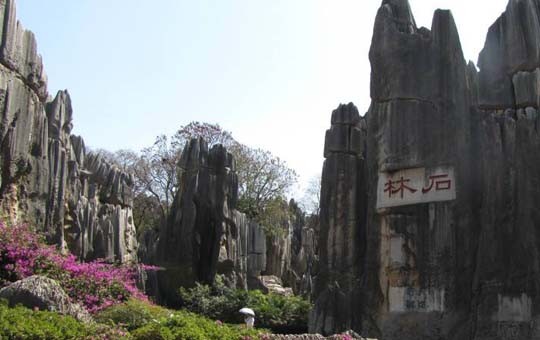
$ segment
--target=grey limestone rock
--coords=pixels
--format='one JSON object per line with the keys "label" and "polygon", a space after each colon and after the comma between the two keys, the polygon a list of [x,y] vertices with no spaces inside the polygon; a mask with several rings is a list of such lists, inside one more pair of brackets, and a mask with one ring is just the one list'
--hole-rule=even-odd
{"label": "grey limestone rock", "polygon": [[258,277],[266,270],[267,256],[266,234],[264,230],[260,225],[246,217],[246,215],[235,210],[235,222],[240,231],[238,242],[241,244],[239,260],[235,270],[241,279],[239,286],[242,288],[252,288]]}
{"label": "grey limestone rock", "polygon": [[286,296],[292,296],[293,292],[292,288],[288,287],[284,287],[282,281],[279,277],[272,275],[262,275],[257,278],[259,284],[256,288],[266,293],[270,293],[275,294]]}
{"label": "grey limestone rock", "polygon": [[[361,314],[353,312],[359,301],[359,291],[358,278],[361,274],[360,261],[364,255],[365,247],[361,238],[361,232],[365,225],[364,212],[358,208],[365,204],[365,181],[362,176],[365,167],[364,158],[364,143],[361,143],[359,148],[352,149],[344,143],[338,148],[331,148],[326,145],[333,142],[336,137],[342,140],[350,140],[355,133],[364,134],[359,140],[365,140],[365,133],[361,128],[361,120],[358,109],[351,103],[347,105],[340,105],[332,114],[332,127],[326,135],[325,152],[325,159],[321,181],[320,228],[318,245],[319,249],[320,263],[314,289],[315,306],[310,318],[310,332],[328,334],[333,334],[335,330],[349,329],[353,321]],[[339,131],[337,136],[333,135],[332,131]]]}
{"label": "grey limestone rock", "polygon": [[487,108],[505,108],[514,105],[512,81],[514,76],[520,71],[532,72],[540,66],[540,6],[537,0],[510,0],[505,11],[489,29],[484,48],[480,54],[478,62],[481,72],[479,77],[480,87],[480,93],[479,106]]}
{"label": "grey limestone rock", "polygon": [[513,89],[515,100],[515,106],[522,108],[529,106],[533,106],[538,107],[540,103],[540,99],[538,94],[540,89],[540,69],[536,68],[533,72],[520,71],[514,74],[512,80]]}
{"label": "grey limestone rock", "polygon": [[0,201],[5,215],[15,221],[26,221],[34,225],[38,231],[43,232],[49,241],[65,250],[69,249],[82,259],[105,258],[112,261],[129,262],[136,261],[137,244],[132,216],[131,177],[97,156],[87,152],[82,138],[71,135],[73,114],[70,97],[67,91],[59,91],[54,99],[47,99],[46,78],[33,34],[23,29],[21,24],[16,20],[15,4],[13,0],[0,0],[1,35],[0,56],[0,163],[1,170]]}
{"label": "grey limestone rock", "polygon": [[155,262],[166,270],[158,272],[159,293],[165,303],[173,304],[177,303],[175,291],[181,286],[190,286],[197,282],[212,284],[217,274],[222,275],[228,285],[246,289],[249,277],[258,276],[266,267],[266,251],[265,234],[262,228],[248,219],[236,210],[238,184],[234,158],[222,145],[215,145],[209,150],[206,142],[202,139],[193,139],[186,145],[179,163],[181,184],[174,199],[167,225],[160,232],[156,248]]}
{"label": "grey limestone rock", "polygon": [[273,275],[282,278],[291,270],[293,225],[289,219],[286,219],[281,221],[281,225],[274,226],[280,231],[275,234],[267,235],[266,242],[267,253],[266,256],[266,270],[264,271],[265,275]]}
{"label": "grey limestone rock", "polygon": [[113,262],[132,263],[137,261],[137,246],[136,233],[132,215],[132,190],[133,180],[130,174],[125,173],[105,160],[99,155],[87,152],[82,138],[71,135],[72,123],[72,110],[69,94],[64,91],[58,93],[54,100],[46,105],[49,125],[49,160],[48,197],[45,215],[45,231],[51,236],[51,240],[61,246],[70,250],[84,260],[103,259]]}
{"label": "grey limestone rock", "polygon": [[57,282],[49,278],[35,275],[13,283],[1,289],[0,290],[0,298],[7,300],[10,306],[14,306],[20,304],[29,308],[37,308],[41,310],[45,310],[52,311],[71,316],[83,322],[92,322],[92,318],[88,312],[81,306],[71,302],[69,297]]}
{"label": "grey limestone rock", "polygon": [[24,29],[16,17],[15,0],[2,0],[0,3],[0,19],[2,23],[1,30],[0,61],[3,66],[18,74],[25,84],[32,89],[41,100],[45,100],[47,96],[47,78],[43,68],[41,57],[37,51],[37,44],[33,33]]}
{"label": "grey limestone rock", "polygon": [[[540,337],[537,293],[540,271],[537,203],[539,199],[540,141],[538,130],[539,90],[538,86],[540,1],[534,0],[510,0],[507,10],[490,29],[479,63],[479,71],[464,60],[456,27],[449,11],[435,11],[431,30],[415,26],[407,1],[383,1],[376,18],[370,57],[372,68],[371,91],[372,102],[367,116],[358,119],[367,123],[363,132],[364,150],[355,155],[347,143],[347,129],[334,127],[343,119],[333,118],[325,149],[321,203],[321,229],[319,239],[320,268],[315,279],[315,305],[310,320],[310,330],[329,334],[351,329],[368,336],[386,339],[534,339]],[[447,167],[453,168],[455,196],[441,201],[407,201],[391,206],[379,206],[379,197],[383,192],[378,184],[382,176]],[[384,188],[393,190],[391,181]]]}
{"label": "grey limestone rock", "polygon": [[157,272],[157,291],[151,294],[160,297],[162,302],[173,305],[178,303],[175,293],[179,287],[191,287],[197,282],[213,284],[216,276],[220,275],[228,286],[244,289],[259,289],[264,287],[261,283],[261,275],[273,275],[290,285],[298,285],[302,276],[294,272],[292,265],[293,224],[290,219],[283,220],[280,226],[283,232],[268,236],[263,227],[252,221],[236,209],[238,186],[234,157],[221,145],[216,145],[209,149],[207,143],[202,139],[193,139],[185,147],[178,165],[180,171],[179,188],[174,198],[167,225],[161,229],[156,242],[151,236],[143,238],[145,257],[166,270]]}

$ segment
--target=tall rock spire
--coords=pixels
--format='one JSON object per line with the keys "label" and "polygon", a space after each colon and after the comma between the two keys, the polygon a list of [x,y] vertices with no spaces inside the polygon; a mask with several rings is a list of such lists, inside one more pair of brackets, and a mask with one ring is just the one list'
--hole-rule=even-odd
{"label": "tall rock spire", "polygon": [[[490,29],[479,62],[480,70],[464,60],[455,23],[449,11],[437,10],[434,15],[431,30],[416,27],[405,1],[384,1],[377,15],[370,54],[372,70],[370,110],[363,119],[367,122],[363,167],[338,161],[334,173],[327,170],[333,162],[328,156],[324,166],[323,189],[332,199],[321,201],[321,225],[328,224],[318,243],[333,241],[328,248],[341,247],[339,252],[321,249],[313,322],[316,330],[332,333],[350,328],[366,336],[388,339],[456,339],[487,340],[540,338],[540,303],[537,297],[540,289],[540,216],[537,203],[540,199],[540,66],[540,0],[510,0],[506,10]],[[356,190],[354,183],[365,183],[365,202],[350,194]],[[341,242],[343,234],[359,237],[354,243]],[[343,180],[351,184],[348,191],[339,192]],[[331,212],[335,200],[341,203]]]}
{"label": "tall rock spire", "polygon": [[325,160],[321,180],[319,252],[320,259],[318,275],[315,284],[315,305],[310,318],[310,331],[332,335],[336,330],[352,329],[362,322],[362,315],[356,310],[362,304],[360,279],[364,273],[364,265],[361,260],[365,257],[365,228],[366,184],[364,175],[365,165],[364,159],[365,145],[365,122],[360,117],[358,109],[350,102],[347,106],[342,104],[332,113],[331,127],[326,133],[324,154]]}
{"label": "tall rock spire", "polygon": [[[330,334],[350,328],[366,336],[388,339],[428,339],[445,338],[446,327],[458,326],[454,316],[467,314],[470,306],[462,302],[471,295],[472,265],[465,255],[473,257],[474,247],[460,240],[475,232],[471,193],[467,191],[473,180],[471,168],[473,149],[471,145],[471,86],[470,71],[464,59],[456,26],[450,11],[435,11],[431,30],[417,27],[407,1],[384,1],[377,14],[370,53],[371,68],[371,105],[366,117],[355,119],[362,124],[362,150],[354,160],[346,161],[342,150],[327,154],[323,172],[321,208],[320,265],[311,329]],[[327,144],[333,140],[331,132],[342,127],[332,120],[332,129],[326,135]],[[328,252],[321,245],[328,242]],[[360,127],[349,127],[351,132]]]}

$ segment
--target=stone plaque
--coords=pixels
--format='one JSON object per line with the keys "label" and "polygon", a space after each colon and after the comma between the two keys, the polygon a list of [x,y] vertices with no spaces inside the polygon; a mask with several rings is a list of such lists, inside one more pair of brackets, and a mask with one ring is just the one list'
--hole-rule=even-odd
{"label": "stone plaque", "polygon": [[444,312],[445,290],[432,288],[424,289],[408,287],[390,287],[389,292],[389,308],[390,312]]}
{"label": "stone plaque", "polygon": [[417,168],[400,170],[390,173],[384,172],[379,174],[377,197],[377,209],[384,208],[425,203],[455,200],[456,196],[454,168],[450,167],[437,167],[428,169],[424,168]]}

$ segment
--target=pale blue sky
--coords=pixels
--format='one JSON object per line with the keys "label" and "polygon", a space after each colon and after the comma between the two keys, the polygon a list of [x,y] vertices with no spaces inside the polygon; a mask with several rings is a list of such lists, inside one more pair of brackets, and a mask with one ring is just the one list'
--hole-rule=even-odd
{"label": "pale blue sky", "polygon": [[[139,149],[152,143],[158,134],[172,134],[181,126],[195,120],[216,123],[231,131],[236,139],[248,145],[267,149],[284,159],[300,174],[302,183],[321,172],[325,129],[329,128],[331,111],[341,102],[353,101],[363,113],[369,108],[369,80],[370,70],[368,55],[375,15],[381,0],[120,0],[17,0],[18,16],[24,26],[35,33],[49,79],[49,92],[54,95],[58,89],[68,89],[73,99],[75,133],[80,134],[91,147],[113,150],[122,148]],[[489,26],[505,8],[507,0],[410,0],[418,25],[430,27],[433,10],[437,8],[451,8],[459,28],[466,58],[476,61]]]}

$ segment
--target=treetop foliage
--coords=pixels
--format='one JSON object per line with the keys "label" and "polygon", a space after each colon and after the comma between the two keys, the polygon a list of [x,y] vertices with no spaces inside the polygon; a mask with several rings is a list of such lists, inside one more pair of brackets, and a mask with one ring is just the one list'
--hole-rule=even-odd
{"label": "treetop foliage", "polygon": [[[184,148],[191,139],[202,138],[207,142],[209,147],[220,144],[226,147],[236,160],[236,170],[239,182],[239,196],[238,209],[269,228],[274,219],[270,218],[269,213],[276,214],[277,201],[284,201],[287,194],[297,180],[297,174],[281,159],[270,152],[259,148],[252,148],[237,141],[233,137],[231,132],[223,129],[220,125],[200,122],[192,122],[184,126],[181,126],[173,136],[159,135],[151,146],[144,148],[139,152],[128,150],[122,150],[112,153],[105,150],[98,150],[104,157],[126,171],[134,174],[134,219],[139,233],[149,228],[157,228],[165,222],[175,195],[180,184],[178,164]],[[281,213],[287,212],[283,209]]]}

